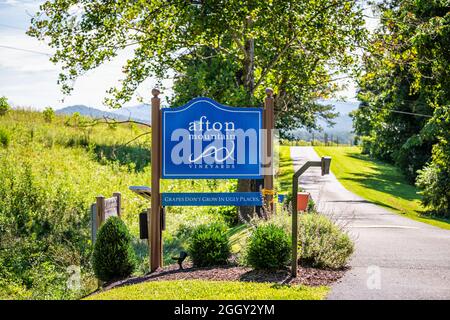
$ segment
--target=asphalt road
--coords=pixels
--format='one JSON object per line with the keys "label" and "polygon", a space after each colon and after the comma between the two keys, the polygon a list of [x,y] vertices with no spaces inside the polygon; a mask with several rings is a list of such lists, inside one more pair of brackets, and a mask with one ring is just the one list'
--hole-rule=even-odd
{"label": "asphalt road", "polygon": [[[355,243],[356,250],[350,262],[351,268],[342,279],[333,286],[327,299],[450,299],[450,231],[442,229],[409,219],[366,201],[345,189],[337,180],[333,174],[321,177],[319,168],[310,168],[300,179],[300,187],[311,193],[320,211],[329,215],[348,230]],[[291,155],[296,170],[305,162],[311,160],[320,160],[312,147],[291,147]]]}

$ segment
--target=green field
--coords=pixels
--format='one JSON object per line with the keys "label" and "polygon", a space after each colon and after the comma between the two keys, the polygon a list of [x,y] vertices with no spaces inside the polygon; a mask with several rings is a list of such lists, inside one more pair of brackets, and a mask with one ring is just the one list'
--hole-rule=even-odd
{"label": "green field", "polygon": [[450,221],[438,218],[421,215],[424,210],[420,202],[420,196],[416,187],[408,183],[400,171],[394,166],[378,161],[372,160],[367,156],[361,154],[359,147],[315,147],[316,152],[321,156],[328,155],[332,155],[331,170],[346,189],[376,204],[415,220],[433,225],[441,228],[450,229]]}
{"label": "green field", "polygon": [[[139,240],[138,214],[149,207],[149,202],[128,190],[130,185],[149,185],[151,180],[150,171],[150,134],[130,142],[134,138],[151,130],[147,127],[133,124],[89,126],[90,119],[77,117],[57,116],[49,123],[45,121],[42,113],[28,110],[12,110],[0,118],[0,131],[4,142],[0,146],[0,266],[0,299],[77,299],[95,290],[98,286],[91,267],[90,206],[98,195],[111,196],[113,192],[121,192],[123,200],[123,219],[133,235],[133,244],[140,263],[134,275],[138,276],[148,272],[147,240]],[[217,221],[226,221],[232,211],[224,207],[170,207],[167,211],[166,229],[163,233],[165,264],[173,263],[171,257],[186,249],[186,241],[192,228],[199,224]],[[240,299],[245,296],[259,298],[322,298],[326,289],[296,287],[276,289],[267,284],[231,283],[214,284],[198,282],[184,282],[186,294],[191,298],[222,297]],[[236,180],[162,180],[162,192],[234,192],[236,187]],[[293,170],[288,147],[281,147],[280,179],[276,183],[284,194],[288,191]],[[240,252],[248,232],[245,225],[229,226],[233,253]],[[67,290],[68,268],[77,265],[81,268],[81,288],[75,291]],[[182,291],[175,288],[160,291],[158,298],[170,298]],[[156,281],[142,287],[160,286]]]}
{"label": "green field", "polygon": [[291,191],[292,187],[292,177],[294,173],[294,169],[292,160],[290,156],[290,146],[279,146],[279,168],[277,178],[278,186],[278,192],[281,193],[286,194]]}
{"label": "green field", "polygon": [[[150,185],[150,134],[130,143],[133,138],[145,132],[149,132],[150,128],[134,124],[85,126],[89,119],[58,116],[50,123],[45,122],[42,113],[24,110],[13,110],[0,117],[0,131],[6,142],[0,145],[0,275],[0,299],[67,299],[76,298],[95,289],[97,284],[90,265],[90,257],[92,246],[90,239],[90,206],[98,195],[111,196],[113,192],[121,192],[123,199],[123,218],[134,237],[134,246],[140,262],[136,274],[147,272],[148,264],[146,240],[139,240],[138,215],[149,207],[149,202],[128,190],[129,185]],[[167,213],[167,229],[163,232],[165,264],[174,262],[169,257],[177,254],[185,245],[185,231],[200,223],[223,220],[223,216],[216,207],[171,207]],[[236,182],[232,180],[163,180],[162,191],[179,192],[185,191],[210,192],[232,191]],[[81,291],[66,290],[69,266],[80,266],[82,273]]]}
{"label": "green field", "polygon": [[200,300],[319,300],[324,298],[329,289],[326,287],[316,287],[292,286],[263,283],[226,281],[178,280],[177,280],[175,281],[151,281],[139,284],[121,287],[90,296],[87,300],[131,300],[135,299],[150,300],[193,300],[191,299]]}

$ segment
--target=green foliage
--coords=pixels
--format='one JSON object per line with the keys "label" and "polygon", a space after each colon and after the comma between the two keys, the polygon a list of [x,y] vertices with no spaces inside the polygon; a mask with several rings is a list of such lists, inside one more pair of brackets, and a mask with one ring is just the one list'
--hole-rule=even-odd
{"label": "green foliage", "polygon": [[448,12],[448,1],[408,0],[404,1],[384,1],[379,3],[379,10],[381,14],[381,23],[370,40],[363,67],[364,71],[358,82],[361,88],[358,95],[362,107],[353,113],[355,130],[357,134],[371,137],[371,144],[363,147],[371,156],[393,163],[405,173],[410,182],[414,181],[419,171],[429,162],[431,169],[423,169],[417,183],[424,191],[424,204],[430,206],[431,212],[449,213],[450,207],[445,208],[447,194],[442,193],[431,194],[442,189],[427,178],[437,170],[445,178],[439,177],[443,182],[448,178],[448,172],[445,168],[450,166],[448,154],[449,149],[450,99],[450,58],[447,49],[450,45],[450,16]]}
{"label": "green foliage", "polygon": [[50,107],[44,108],[43,115],[45,122],[50,123],[52,123],[55,117],[55,113],[54,110]]}
{"label": "green foliage", "polygon": [[419,170],[419,174],[416,183],[418,187],[422,189],[421,193],[423,197],[423,204],[432,208],[433,213],[446,217],[450,217],[450,171],[448,167],[439,166],[437,163],[431,163],[422,170]]}
{"label": "green foliage", "polygon": [[10,136],[10,132],[3,128],[0,128],[0,146],[4,147],[4,148],[8,147],[9,144],[11,139]]}
{"label": "green foliage", "polygon": [[319,214],[302,214],[299,219],[298,240],[298,256],[299,262],[303,265],[321,268],[326,268],[339,269],[344,267],[354,250],[354,245],[348,235],[344,232],[326,216]]}
{"label": "green foliage", "polygon": [[93,256],[93,270],[98,279],[106,282],[119,279],[125,278],[131,275],[135,268],[136,264],[136,260],[135,253],[132,246],[132,238],[124,222],[119,217],[109,217],[106,221],[99,229],[94,247]]}
{"label": "green foliage", "polygon": [[366,155],[370,155],[373,148],[373,144],[374,140],[372,137],[368,136],[364,136],[362,137],[361,148],[361,153]]}
{"label": "green foliage", "polygon": [[208,210],[210,214],[215,214],[221,216],[227,225],[231,227],[236,226],[239,222],[239,213],[237,209],[237,207],[229,206],[221,206],[217,207],[212,207]]}
{"label": "green foliage", "polygon": [[[117,107],[130,100],[138,85],[150,77],[157,77],[160,81],[175,76],[173,104],[182,104],[194,96],[205,95],[229,105],[254,106],[261,104],[265,87],[272,86],[277,94],[276,101],[278,127],[294,129],[301,125],[315,127],[318,116],[330,121],[335,115],[330,107],[315,103],[319,98],[328,98],[341,87],[334,81],[335,71],[350,72],[357,55],[355,50],[363,39],[365,34],[363,14],[360,2],[343,0],[285,1],[274,3],[265,0],[212,2],[118,1],[113,3],[78,0],[68,4],[58,1],[47,1],[33,20],[29,35],[48,42],[56,51],[51,61],[62,64],[60,82],[65,93],[70,92],[75,78],[115,57],[121,49],[133,44],[134,54],[123,68],[125,76],[120,87],[110,89],[106,102],[111,105]],[[78,20],[74,23],[71,11],[74,5],[82,8]]]}
{"label": "green foliage", "polygon": [[289,260],[291,245],[290,238],[282,228],[274,224],[263,224],[256,227],[253,232],[248,242],[248,247],[246,251],[246,260],[248,264],[256,269],[263,269],[276,270],[285,268]]}
{"label": "green foliage", "polygon": [[[0,118],[0,129],[8,132],[11,139],[8,148],[0,148],[0,274],[0,297],[11,299],[65,299],[78,298],[96,289],[97,283],[92,268],[92,244],[90,238],[90,205],[100,193],[109,197],[113,192],[120,191],[123,196],[123,210],[122,217],[133,237],[133,244],[138,255],[139,272],[144,273],[148,271],[148,252],[145,242],[137,240],[139,232],[137,214],[147,208],[148,202],[127,189],[132,185],[147,185],[150,174],[149,159],[150,139],[149,134],[124,146],[132,138],[145,132],[148,128],[138,125],[120,125],[112,132],[107,126],[99,125],[89,128],[64,126],[68,117],[57,115],[50,126],[46,123],[41,113],[16,109],[9,112],[7,116]],[[187,210],[181,207],[170,207],[167,216],[167,229],[164,234],[164,263],[174,263],[170,258],[186,248],[187,237],[178,238],[177,234],[180,229],[188,230],[200,224],[215,221],[224,223],[220,214],[210,213],[208,207],[194,207]],[[199,192],[227,192],[236,187],[236,180],[220,180],[208,182],[204,180],[164,180],[161,187],[168,192],[182,192],[188,190]],[[81,270],[81,288],[77,291],[68,289],[66,283],[70,274],[66,269],[71,266],[79,266]],[[40,276],[45,268],[48,277]]]}
{"label": "green foliage", "polygon": [[318,287],[280,285],[274,285],[270,283],[242,282],[234,281],[214,281],[192,280],[170,280],[166,281],[150,281],[134,285],[124,286],[110,290],[105,291],[88,297],[87,300],[139,300],[143,299],[160,300],[263,300],[319,300],[324,299],[329,289],[330,288],[322,286]]}
{"label": "green foliage", "polygon": [[4,116],[10,109],[10,104],[9,106],[8,101],[6,97],[4,96],[2,97],[0,97],[0,116]]}
{"label": "green foliage", "polygon": [[189,246],[188,250],[195,266],[203,267],[208,266],[221,265],[226,264],[229,257],[231,248],[228,234],[227,233],[227,228],[224,224],[218,223],[211,223],[213,224],[199,225],[192,233],[189,242]]}

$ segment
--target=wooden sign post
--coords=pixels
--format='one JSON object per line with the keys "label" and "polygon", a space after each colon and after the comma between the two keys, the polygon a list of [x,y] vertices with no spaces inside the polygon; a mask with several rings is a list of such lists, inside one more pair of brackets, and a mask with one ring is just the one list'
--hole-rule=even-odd
{"label": "wooden sign post", "polygon": [[264,146],[264,161],[269,161],[265,165],[266,169],[264,175],[265,202],[266,208],[269,212],[269,214],[273,212],[274,208],[273,199],[274,194],[273,171],[273,152],[274,154],[273,145],[273,131],[275,123],[274,122],[274,105],[273,90],[270,88],[266,88],[266,97],[264,103],[264,127],[266,135]]}
{"label": "wooden sign post", "polygon": [[160,188],[161,166],[161,119],[160,100],[159,96],[160,92],[158,89],[153,89],[151,102],[152,108],[151,112],[152,126],[152,131],[151,135],[152,139],[151,154],[151,208],[148,217],[150,226],[149,247],[150,270],[153,272],[163,265],[161,218],[161,201]]}

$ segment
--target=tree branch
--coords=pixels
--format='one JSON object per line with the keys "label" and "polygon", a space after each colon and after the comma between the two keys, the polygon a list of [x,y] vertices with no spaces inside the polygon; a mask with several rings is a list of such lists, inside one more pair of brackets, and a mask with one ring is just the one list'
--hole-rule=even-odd
{"label": "tree branch", "polygon": [[[291,46],[297,39],[300,33],[298,31],[293,37],[291,40],[289,40],[277,55],[271,60],[266,68],[264,68],[262,72],[260,77],[254,86],[252,93],[259,87],[269,72],[284,54]],[[350,1],[337,1],[335,2],[318,10],[306,23],[305,26],[309,25],[317,16],[327,10],[331,9],[331,8],[344,3],[347,2],[352,2]]]}

